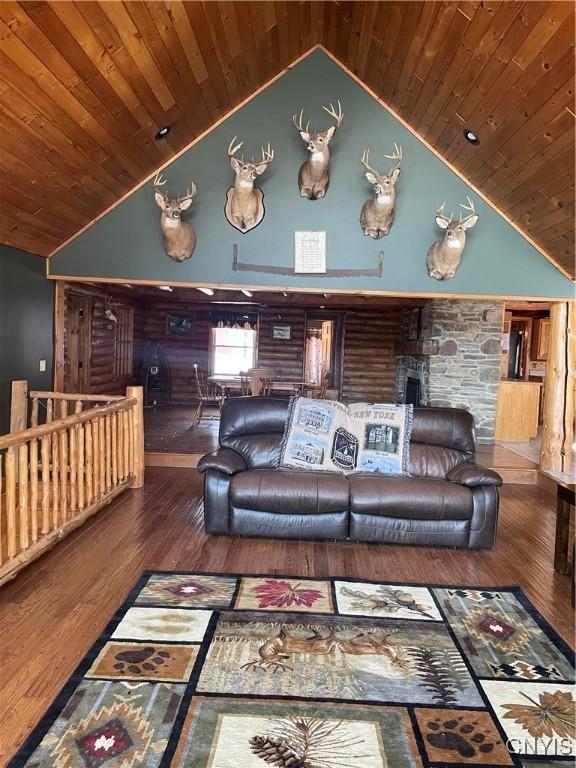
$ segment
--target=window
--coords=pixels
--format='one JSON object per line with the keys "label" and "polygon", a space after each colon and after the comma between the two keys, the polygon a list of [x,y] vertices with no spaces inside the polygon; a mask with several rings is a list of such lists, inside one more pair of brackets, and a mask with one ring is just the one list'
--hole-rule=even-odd
{"label": "window", "polygon": [[114,311],[117,318],[115,340],[114,374],[115,378],[132,377],[133,369],[133,307],[114,306]]}
{"label": "window", "polygon": [[236,375],[255,366],[256,348],[256,331],[239,328],[220,328],[216,327],[212,329],[211,342],[211,375]]}

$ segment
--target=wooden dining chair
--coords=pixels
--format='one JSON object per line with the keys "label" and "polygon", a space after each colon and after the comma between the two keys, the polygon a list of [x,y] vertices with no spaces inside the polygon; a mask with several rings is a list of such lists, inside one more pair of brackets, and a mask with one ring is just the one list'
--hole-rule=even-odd
{"label": "wooden dining chair", "polygon": [[327,370],[322,374],[320,390],[317,392],[316,399],[322,399],[320,400],[326,399],[326,395],[328,387],[331,377],[331,371]]}
{"label": "wooden dining chair", "polygon": [[253,395],[252,388],[252,378],[249,374],[244,372],[240,372],[240,393],[242,397],[248,397]]}
{"label": "wooden dining chair", "polygon": [[331,377],[331,373],[329,370],[321,373],[321,382],[319,388],[304,388],[304,396],[310,397],[314,399],[324,400],[326,397],[328,386],[330,382]]}
{"label": "wooden dining chair", "polygon": [[261,377],[261,387],[260,394],[261,396],[270,397],[273,393],[272,378],[268,377]]}
{"label": "wooden dining chair", "polygon": [[247,371],[247,375],[251,377],[251,386],[252,394],[256,396],[261,395],[262,391],[262,378],[272,378],[274,375],[274,371],[269,368],[252,368]]}
{"label": "wooden dining chair", "polygon": [[205,370],[197,364],[194,364],[196,387],[196,393],[198,401],[198,405],[195,417],[195,424],[199,424],[202,418],[203,410],[205,405],[217,405],[221,410],[226,398],[226,391],[224,387],[208,382]]}

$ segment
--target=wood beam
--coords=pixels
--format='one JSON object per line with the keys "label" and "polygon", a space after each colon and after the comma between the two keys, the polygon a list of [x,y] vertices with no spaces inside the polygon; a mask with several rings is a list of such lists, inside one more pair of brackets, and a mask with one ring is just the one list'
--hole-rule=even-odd
{"label": "wood beam", "polygon": [[559,472],[570,472],[573,455],[572,445],[574,437],[574,395],[576,352],[576,314],[573,302],[559,302],[552,305],[550,315],[550,335],[546,374],[546,394],[544,412],[544,425],[541,452],[541,469]]}
{"label": "wood beam", "polygon": [[55,392],[64,392],[64,363],[65,313],[65,283],[62,281],[57,281],[55,285],[54,334],[54,379],[53,388]]}

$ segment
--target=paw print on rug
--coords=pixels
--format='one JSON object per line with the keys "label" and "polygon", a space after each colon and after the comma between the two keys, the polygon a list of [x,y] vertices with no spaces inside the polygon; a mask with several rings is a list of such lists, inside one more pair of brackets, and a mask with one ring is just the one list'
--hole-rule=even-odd
{"label": "paw print on rug", "polygon": [[170,658],[170,653],[166,651],[158,651],[153,647],[146,647],[136,650],[123,651],[118,653],[113,657],[118,661],[113,667],[120,672],[129,672],[133,674],[141,674],[154,671],[160,666],[166,663],[166,660]]}
{"label": "paw print on rug", "polygon": [[488,731],[483,732],[478,729],[478,721],[466,722],[464,716],[446,720],[436,719],[428,722],[427,727],[430,732],[426,736],[427,741],[435,748],[456,752],[461,757],[470,758],[475,757],[478,753],[489,754],[494,750],[494,743],[487,740]]}

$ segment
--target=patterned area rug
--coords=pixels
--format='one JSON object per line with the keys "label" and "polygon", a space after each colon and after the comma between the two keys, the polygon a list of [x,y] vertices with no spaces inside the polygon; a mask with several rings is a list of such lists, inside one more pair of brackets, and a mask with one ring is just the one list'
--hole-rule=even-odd
{"label": "patterned area rug", "polygon": [[509,766],[539,768],[572,764],[576,749],[574,726],[574,655],[517,588],[428,587],[357,580],[150,572],[144,575],[9,767],[48,768],[407,768],[413,766]]}

